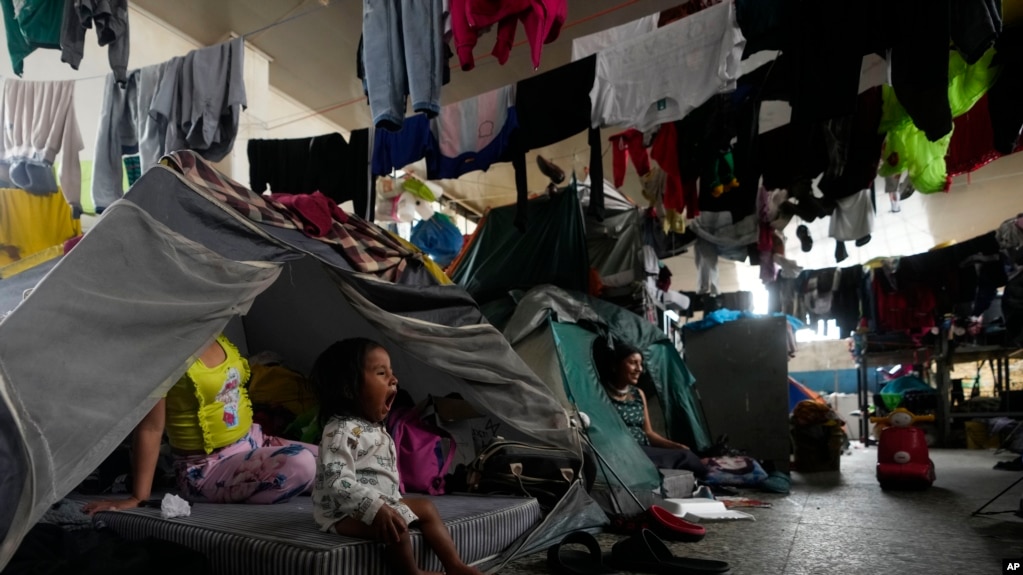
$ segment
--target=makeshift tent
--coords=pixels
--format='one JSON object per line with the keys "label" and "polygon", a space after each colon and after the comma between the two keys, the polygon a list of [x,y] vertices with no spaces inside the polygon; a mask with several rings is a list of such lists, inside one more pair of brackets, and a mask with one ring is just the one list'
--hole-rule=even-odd
{"label": "makeshift tent", "polygon": [[464,287],[478,302],[483,303],[504,297],[510,289],[526,289],[543,284],[552,284],[565,289],[587,291],[589,268],[584,220],[577,193],[573,184],[550,194],[530,199],[528,203],[528,223],[524,233],[514,226],[516,208],[514,204],[489,210],[459,255],[448,269],[448,274],[455,283]]}
{"label": "makeshift tent", "polygon": [[[415,396],[456,392],[500,423],[500,435],[581,452],[578,431],[570,427],[568,414],[461,287],[440,284],[418,252],[387,241],[384,231],[356,218],[331,222],[335,242],[308,237],[263,199],[224,177],[192,153],[183,152],[167,157],[177,170],[159,165],[146,172],[123,199],[111,205],[76,247],[54,264],[30,294],[0,322],[0,567],[5,566],[26,532],[50,506],[73,490],[125,437],[211,341],[231,323],[239,329],[228,333],[244,352],[272,350],[282,354],[294,368],[307,372],[317,354],[333,341],[350,336],[370,336],[387,346],[402,385]],[[532,552],[570,530],[598,526],[607,519],[578,482],[517,551]],[[18,302],[26,282],[12,282],[13,295],[5,294],[0,302]],[[2,280],[0,292],[8,292],[8,280]]]}
{"label": "makeshift tent", "polygon": [[[700,450],[710,447],[710,438],[694,386],[694,379],[671,342],[664,334],[638,316],[613,304],[576,292],[570,292],[545,284],[530,290],[516,304],[507,299],[506,305],[515,307],[503,329],[505,335],[522,358],[548,385],[554,395],[570,410],[585,412],[590,419],[589,435],[595,450],[610,466],[624,484],[635,492],[642,493],[659,488],[661,480],[656,469],[629,433],[603,388],[593,352],[594,341],[599,337],[610,335],[643,351],[645,369],[650,375],[663,412],[666,436]],[[617,488],[615,476],[597,473],[597,481]],[[493,311],[498,305],[493,302],[487,311]]]}
{"label": "makeshift tent", "polygon": [[573,291],[590,292],[589,272],[593,268],[605,283],[620,287],[606,287],[601,297],[627,307],[641,307],[642,296],[635,283],[646,278],[642,253],[644,243],[654,244],[658,255],[674,255],[685,250],[678,238],[666,236],[640,208],[605,182],[605,217],[599,221],[583,209],[589,202],[590,186],[588,181],[574,183],[551,194],[530,199],[528,205],[529,215],[526,231],[520,231],[514,224],[516,205],[509,205],[489,210],[459,255],[447,270],[452,280],[462,286],[482,304],[502,298],[512,289],[527,290],[535,286],[549,284]]}

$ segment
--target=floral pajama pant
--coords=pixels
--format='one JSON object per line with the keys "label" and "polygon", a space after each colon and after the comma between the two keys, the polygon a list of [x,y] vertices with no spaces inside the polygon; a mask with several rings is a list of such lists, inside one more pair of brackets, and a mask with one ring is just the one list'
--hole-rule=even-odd
{"label": "floral pajama pant", "polygon": [[176,456],[174,464],[179,489],[183,497],[193,502],[269,504],[285,502],[297,495],[310,491],[314,482],[317,446],[264,435],[259,424],[253,424],[248,435],[231,445],[219,449],[210,454]]}

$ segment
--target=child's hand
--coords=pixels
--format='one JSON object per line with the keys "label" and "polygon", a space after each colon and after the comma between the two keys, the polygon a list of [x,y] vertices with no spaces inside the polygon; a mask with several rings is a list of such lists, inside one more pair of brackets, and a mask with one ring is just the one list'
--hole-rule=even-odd
{"label": "child's hand", "polygon": [[376,535],[377,539],[387,544],[393,544],[399,542],[402,536],[407,530],[407,524],[404,518],[396,511],[388,505],[382,505],[373,520],[372,527]]}

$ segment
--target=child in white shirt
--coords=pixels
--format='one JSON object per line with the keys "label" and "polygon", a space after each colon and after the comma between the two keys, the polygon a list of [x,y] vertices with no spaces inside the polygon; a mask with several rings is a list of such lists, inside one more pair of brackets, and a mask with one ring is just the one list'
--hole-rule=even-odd
{"label": "child in white shirt", "polygon": [[391,369],[389,353],[379,344],[364,337],[335,342],[317,357],[311,376],[320,398],[320,418],[323,430],[313,492],[314,517],[323,531],[333,531],[345,536],[377,540],[397,552],[389,553],[397,572],[411,575],[421,573],[413,554],[408,527],[415,524],[449,574],[482,575],[462,561],[448,532],[434,505],[426,498],[402,498],[400,494],[395,445],[383,424],[397,393],[397,379]]}

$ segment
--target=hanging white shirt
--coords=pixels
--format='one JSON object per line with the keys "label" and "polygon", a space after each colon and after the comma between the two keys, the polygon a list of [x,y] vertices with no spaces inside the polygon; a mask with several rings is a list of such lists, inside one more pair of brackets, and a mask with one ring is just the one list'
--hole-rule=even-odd
{"label": "hanging white shirt", "polygon": [[837,201],[837,205],[830,219],[830,225],[829,236],[839,241],[848,241],[860,239],[872,233],[874,221],[874,208],[871,198],[871,190],[867,189]]}
{"label": "hanging white shirt", "polygon": [[576,61],[630,39],[635,38],[656,30],[660,14],[657,13],[604,30],[574,39],[572,45],[572,62]]}
{"label": "hanging white shirt", "polygon": [[733,2],[724,2],[696,13],[642,36],[628,40],[598,52],[594,85],[590,94],[592,106],[592,126],[600,127],[621,125],[647,131],[660,124],[681,119],[718,93],[734,90],[741,70],[740,63],[745,40],[737,24]]}

